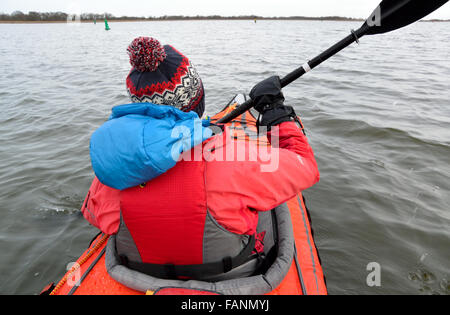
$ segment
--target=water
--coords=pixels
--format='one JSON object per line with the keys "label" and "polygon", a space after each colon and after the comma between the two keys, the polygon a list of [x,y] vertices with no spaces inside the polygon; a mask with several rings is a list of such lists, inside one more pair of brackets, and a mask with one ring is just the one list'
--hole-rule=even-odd
{"label": "water", "polygon": [[[0,25],[0,230],[0,294],[36,294],[50,281],[57,281],[64,273],[67,263],[77,259],[97,231],[85,222],[79,211],[92,179],[88,147],[90,135],[108,118],[112,106],[129,102],[125,88],[125,78],[130,69],[125,49],[135,36],[152,35],[184,52],[196,65],[206,87],[208,112],[213,114],[237,93],[249,91],[253,84],[273,74],[284,75],[347,35],[350,29],[359,27],[359,23],[345,22],[259,21],[186,21],[179,22],[111,23],[111,32],[105,32],[102,25]],[[450,229],[450,127],[450,29],[448,23],[418,23],[394,33],[364,38],[360,46],[354,45],[286,89],[287,102],[294,105],[302,116],[321,171],[321,182],[306,192],[316,238],[331,294],[450,294]],[[381,287],[370,288],[366,285],[367,265],[372,262],[381,264]]]}

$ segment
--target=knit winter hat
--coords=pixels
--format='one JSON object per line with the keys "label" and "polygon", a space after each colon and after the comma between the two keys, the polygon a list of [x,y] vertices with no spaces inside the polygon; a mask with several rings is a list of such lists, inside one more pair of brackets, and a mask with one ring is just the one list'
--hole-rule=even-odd
{"label": "knit winter hat", "polygon": [[173,47],[169,45],[162,46],[158,40],[147,37],[139,37],[134,40],[127,49],[130,58],[130,62],[133,67],[126,80],[127,88],[133,103],[143,102],[147,102],[159,105],[167,105],[175,107],[185,112],[194,111],[202,118],[205,108],[205,101],[203,84],[196,70],[188,58],[182,54]]}

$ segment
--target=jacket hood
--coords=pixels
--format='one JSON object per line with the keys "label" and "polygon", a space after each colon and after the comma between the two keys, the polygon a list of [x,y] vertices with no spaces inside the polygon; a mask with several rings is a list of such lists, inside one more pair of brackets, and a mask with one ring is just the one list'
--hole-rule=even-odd
{"label": "jacket hood", "polygon": [[90,153],[93,170],[101,183],[110,187],[121,190],[133,187],[149,181],[168,171],[175,166],[181,154],[188,151],[212,137],[212,131],[208,127],[210,121],[202,121],[195,112],[183,112],[173,107],[157,105],[148,103],[135,103],[113,107],[110,119],[94,132],[91,138],[90,147]]}

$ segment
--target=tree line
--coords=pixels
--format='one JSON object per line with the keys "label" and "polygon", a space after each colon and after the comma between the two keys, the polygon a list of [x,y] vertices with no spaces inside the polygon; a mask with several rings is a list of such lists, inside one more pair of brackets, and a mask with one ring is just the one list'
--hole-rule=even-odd
{"label": "tree line", "polygon": [[[20,11],[14,11],[12,14],[0,13],[0,21],[28,21],[32,22],[39,21],[46,21],[50,22],[59,21],[66,21],[69,17],[73,17],[73,16],[63,12],[39,12],[31,11],[26,14]],[[109,20],[138,20],[145,19],[145,17],[127,17],[129,16],[116,17],[109,13],[101,14],[87,13],[83,13],[79,15],[79,16],[82,21],[88,21],[104,19],[105,18]]]}
{"label": "tree line", "polygon": [[[126,21],[139,20],[157,21],[172,20],[309,20],[332,21],[361,21],[364,19],[357,19],[337,16],[315,17],[296,16],[286,17],[263,17],[254,15],[234,16],[221,16],[217,15],[203,16],[198,15],[196,16],[168,15],[156,17],[152,16],[148,17],[121,16],[117,17],[109,13],[100,14],[90,13],[83,13],[78,16],[81,21],[87,21],[100,20],[105,18],[109,20],[122,20]],[[73,16],[63,12],[39,12],[31,11],[26,14],[20,11],[14,11],[12,14],[0,13],[0,21],[28,22],[52,22],[65,21],[69,18],[73,19]],[[447,22],[450,20],[427,20],[431,22]]]}
{"label": "tree line", "polygon": [[[102,14],[88,13],[83,13],[78,16],[83,21],[87,21],[100,20],[105,18],[109,20],[150,20],[148,21],[157,20],[212,20],[241,20],[256,19],[261,20],[272,19],[295,20],[356,20],[358,19],[353,19],[341,17],[325,17],[319,18],[298,16],[286,17],[262,17],[254,15],[236,16],[221,16],[217,15],[203,16],[192,16],[172,15],[168,15],[157,17],[143,17],[125,16],[117,17],[109,13]],[[15,21],[34,22],[41,21],[46,22],[63,21],[67,21],[68,17],[73,18],[69,14],[62,12],[39,12],[31,11],[26,14],[20,11],[16,11],[10,14],[0,13],[0,21]]]}
{"label": "tree line", "polygon": [[326,20],[333,21],[359,21],[363,19],[358,19],[342,17],[335,16],[319,17],[292,16],[288,17],[263,17],[254,15],[234,16],[226,16],[213,15],[209,16],[172,16],[150,17],[147,19],[152,20],[319,20],[328,21]]}

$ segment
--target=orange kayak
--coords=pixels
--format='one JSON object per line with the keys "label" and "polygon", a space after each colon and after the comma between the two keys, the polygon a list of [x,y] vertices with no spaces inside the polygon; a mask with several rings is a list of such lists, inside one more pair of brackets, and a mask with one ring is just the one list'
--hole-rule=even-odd
{"label": "orange kayak", "polygon": [[[214,291],[223,294],[310,295],[327,295],[327,289],[319,255],[314,240],[310,222],[310,218],[303,196],[300,194],[275,211],[287,227],[278,232],[280,241],[278,257],[265,275],[242,279],[236,279],[235,283],[231,285],[234,289],[226,288],[230,281],[225,284],[218,283],[210,284],[198,282],[180,282],[175,286],[173,281],[159,279],[153,282],[145,275],[141,275],[143,279],[135,284],[129,281],[117,281],[126,278],[129,273],[135,279],[139,277],[139,273],[123,270],[124,266],[111,268],[115,259],[109,254],[114,236],[102,234],[98,235],[87,249],[57,285],[50,285],[43,290],[42,294],[63,295],[151,295],[163,288],[177,287],[173,294],[190,294],[178,289],[186,284],[185,289],[193,289],[200,294],[210,291]],[[255,117],[251,112],[247,112],[228,124],[238,138],[247,141],[258,141],[258,145],[269,145],[266,137],[257,135]],[[238,105],[239,100],[245,101],[245,96],[241,96],[235,98],[219,113],[210,119],[213,123],[226,115]],[[253,282],[254,288],[239,290],[239,283],[245,283],[246,288]],[[120,276],[114,275],[120,268]]]}

